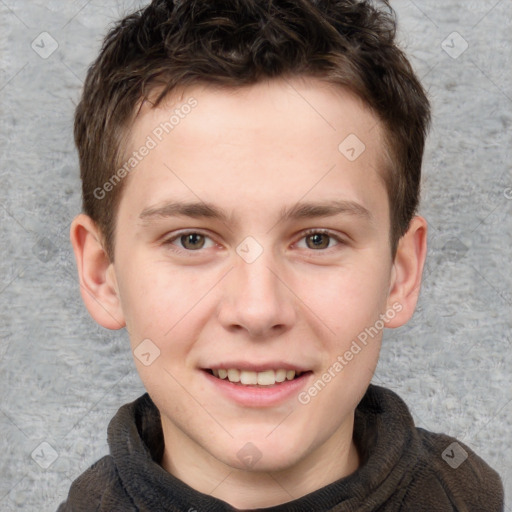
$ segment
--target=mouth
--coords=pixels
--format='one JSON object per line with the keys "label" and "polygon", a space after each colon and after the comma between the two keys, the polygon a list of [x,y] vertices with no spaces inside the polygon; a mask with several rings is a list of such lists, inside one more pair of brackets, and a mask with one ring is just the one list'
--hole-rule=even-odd
{"label": "mouth", "polygon": [[303,371],[283,369],[271,369],[260,371],[241,370],[233,368],[225,369],[220,368],[216,369],[202,369],[207,373],[220,380],[224,380],[236,385],[244,387],[265,388],[278,386],[289,381],[301,379],[312,372],[310,371]]}

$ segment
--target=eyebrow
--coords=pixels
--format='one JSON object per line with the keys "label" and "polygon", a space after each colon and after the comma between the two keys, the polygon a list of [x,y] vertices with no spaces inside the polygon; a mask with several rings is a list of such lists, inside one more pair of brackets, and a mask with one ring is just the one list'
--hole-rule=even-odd
{"label": "eyebrow", "polygon": [[[324,217],[330,217],[341,214],[359,217],[369,221],[373,220],[371,212],[359,203],[353,201],[341,200],[331,200],[333,201],[315,202],[300,202],[290,207],[284,207],[280,210],[278,222],[285,221]],[[144,224],[148,224],[154,219],[166,218],[180,216],[184,216],[194,218],[206,218],[220,221],[227,224],[233,220],[234,216],[227,213],[213,204],[205,202],[195,202],[169,201],[162,205],[145,208],[140,214],[139,217]]]}

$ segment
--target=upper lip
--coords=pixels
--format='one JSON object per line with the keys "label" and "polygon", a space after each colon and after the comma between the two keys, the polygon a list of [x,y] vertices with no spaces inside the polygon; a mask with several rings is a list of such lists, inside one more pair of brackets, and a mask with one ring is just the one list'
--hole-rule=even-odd
{"label": "upper lip", "polygon": [[224,369],[235,369],[249,371],[261,372],[267,370],[277,370],[281,369],[290,370],[294,370],[297,372],[306,372],[311,370],[309,369],[297,364],[281,361],[275,361],[260,363],[256,364],[252,362],[240,361],[226,361],[206,367],[205,370],[209,369],[213,370]]}

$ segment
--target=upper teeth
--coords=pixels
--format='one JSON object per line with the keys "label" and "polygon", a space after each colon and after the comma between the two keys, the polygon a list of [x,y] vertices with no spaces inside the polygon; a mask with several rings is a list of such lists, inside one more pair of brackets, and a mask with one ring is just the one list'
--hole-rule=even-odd
{"label": "upper teeth", "polygon": [[[221,379],[227,378],[230,382],[237,383],[239,382],[245,385],[273,385],[277,382],[282,382],[285,380],[293,380],[296,374],[295,370],[277,369],[279,370],[266,370],[261,372],[232,369],[211,370],[215,376]],[[300,371],[296,373],[300,376]]]}

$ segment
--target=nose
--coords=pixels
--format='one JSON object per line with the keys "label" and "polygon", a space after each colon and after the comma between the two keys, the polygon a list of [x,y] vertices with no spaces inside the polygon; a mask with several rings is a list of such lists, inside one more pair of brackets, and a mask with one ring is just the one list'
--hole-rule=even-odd
{"label": "nose", "polygon": [[244,330],[252,337],[265,339],[281,334],[290,329],[296,320],[295,296],[286,283],[283,272],[275,263],[270,254],[265,251],[255,261],[248,263],[241,258],[236,262],[235,267],[226,278],[225,291],[219,313],[219,320],[227,330]]}

